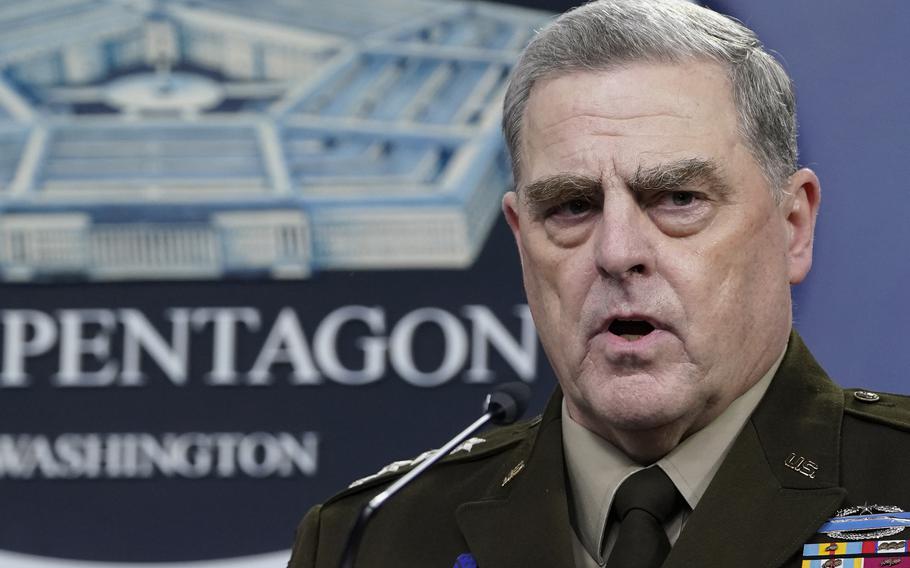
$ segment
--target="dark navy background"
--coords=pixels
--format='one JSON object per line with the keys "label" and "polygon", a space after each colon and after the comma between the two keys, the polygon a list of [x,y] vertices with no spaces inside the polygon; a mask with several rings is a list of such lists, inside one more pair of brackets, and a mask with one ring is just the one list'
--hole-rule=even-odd
{"label": "dark navy background", "polygon": [[[486,388],[456,379],[440,388],[417,389],[392,376],[366,387],[345,387],[328,382],[318,386],[291,386],[279,379],[274,386],[213,388],[194,381],[179,389],[152,371],[149,386],[132,389],[59,389],[40,379],[30,390],[0,390],[0,430],[7,433],[122,432],[316,431],[321,435],[319,473],[315,478],[110,481],[0,481],[0,549],[71,558],[126,561],[179,561],[237,556],[289,548],[295,525],[306,509],[354,479],[441,443],[475,416]],[[907,283],[908,275],[910,147],[908,129],[910,4],[899,0],[860,2],[820,0],[716,0],[711,6],[741,18],[780,56],[797,84],[801,130],[801,162],[814,168],[822,180],[823,196],[813,273],[795,292],[797,326],[820,361],[841,384],[910,393],[905,377],[910,361]],[[513,306],[523,302],[517,258],[507,228],[500,220],[476,265],[469,271],[325,272],[303,282],[226,282],[5,285],[0,288],[0,308],[34,308],[49,312],[62,308],[135,306],[151,317],[175,306],[258,306],[267,322],[285,305],[296,308],[307,328],[334,308],[351,304],[385,307],[390,321],[414,309],[433,305],[457,314],[464,304],[487,304],[506,322]],[[554,383],[541,353],[534,405],[538,411]],[[559,11],[574,2],[536,2],[536,6]],[[34,374],[53,373],[53,360],[42,360]],[[507,366],[498,360],[499,380],[507,380]],[[253,358],[259,344],[239,355]]]}
{"label": "dark navy background", "polygon": [[777,51],[796,82],[801,133],[801,162],[816,170],[822,182],[822,202],[817,232],[815,263],[807,282],[795,289],[796,325],[817,357],[833,377],[844,386],[861,385],[903,393],[909,393],[910,347],[910,299],[907,292],[910,281],[910,182],[910,34],[910,4],[901,0],[851,1],[763,1],[727,0],[715,2],[718,9],[737,16],[758,32],[768,46]]}

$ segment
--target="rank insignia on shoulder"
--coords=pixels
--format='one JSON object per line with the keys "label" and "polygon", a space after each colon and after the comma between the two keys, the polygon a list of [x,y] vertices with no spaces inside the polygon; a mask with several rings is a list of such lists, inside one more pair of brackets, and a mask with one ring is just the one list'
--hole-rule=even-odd
{"label": "rank insignia on shoulder", "polygon": [[[391,473],[395,473],[404,468],[415,466],[425,460],[435,455],[440,450],[434,449],[423,452],[413,459],[396,461],[384,467],[375,473],[354,481],[349,485],[349,489],[354,488],[358,486]],[[472,437],[453,449],[450,455],[453,455],[459,452],[471,452],[475,446],[487,442],[482,438]]]}
{"label": "rank insignia on shoulder", "polygon": [[452,450],[451,454],[453,454],[464,451],[470,453],[473,449],[477,445],[485,443],[487,441],[485,439],[476,437],[472,437],[459,445]]}
{"label": "rank insignia on shoulder", "polygon": [[454,564],[452,568],[478,568],[476,561],[472,554],[468,553],[464,553],[459,555]]}

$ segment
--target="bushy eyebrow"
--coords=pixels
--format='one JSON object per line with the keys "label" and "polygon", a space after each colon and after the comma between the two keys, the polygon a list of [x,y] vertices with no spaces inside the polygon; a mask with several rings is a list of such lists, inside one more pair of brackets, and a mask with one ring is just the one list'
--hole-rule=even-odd
{"label": "bushy eyebrow", "polygon": [[[720,174],[720,167],[713,161],[697,158],[689,158],[647,167],[640,166],[632,176],[625,183],[634,194],[641,195],[652,193],[680,191],[690,189],[694,186],[705,187],[713,193],[715,198],[722,199],[729,195],[731,190]],[[585,200],[594,203],[602,202],[603,196],[603,182],[600,178],[570,173],[559,173],[535,180],[520,190],[528,204],[533,207],[542,208],[555,203],[564,203],[575,200]]]}
{"label": "bushy eyebrow", "polygon": [[602,183],[600,179],[577,174],[561,173],[538,179],[524,187],[521,192],[529,205],[538,206],[554,203],[563,203],[578,199],[593,201],[600,201],[602,193]]}
{"label": "bushy eyebrow", "polygon": [[638,193],[669,192],[687,189],[694,185],[705,186],[714,193],[717,198],[725,197],[730,194],[730,189],[721,176],[720,169],[716,163],[712,161],[698,158],[690,158],[656,165],[647,168],[640,166],[632,177],[626,182],[631,191]]}

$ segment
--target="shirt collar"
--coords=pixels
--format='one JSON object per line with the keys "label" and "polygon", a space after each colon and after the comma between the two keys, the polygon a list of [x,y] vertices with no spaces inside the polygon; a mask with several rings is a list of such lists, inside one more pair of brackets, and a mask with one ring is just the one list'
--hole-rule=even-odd
{"label": "shirt collar", "polygon": [[[615,490],[624,479],[642,467],[609,442],[575,422],[569,415],[563,399],[562,434],[572,503],[571,518],[577,535],[582,545],[594,559],[599,559],[603,544],[604,530]],[[687,438],[657,463],[669,476],[691,509],[695,508],[738,434],[762,398],[779,366],[783,357],[783,352],[764,376],[745,393],[735,400],[711,423]]]}

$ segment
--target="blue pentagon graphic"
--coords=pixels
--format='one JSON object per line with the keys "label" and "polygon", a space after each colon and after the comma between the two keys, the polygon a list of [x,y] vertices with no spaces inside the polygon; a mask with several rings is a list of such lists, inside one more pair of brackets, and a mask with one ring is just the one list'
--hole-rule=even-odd
{"label": "blue pentagon graphic", "polygon": [[474,260],[498,211],[499,197],[510,180],[499,129],[500,103],[510,66],[545,16],[538,12],[480,3],[405,0],[321,2],[179,0],[152,2],[104,0],[54,0],[43,3],[0,3],[0,280],[205,278],[252,275],[302,279],[317,271],[337,269],[465,267]]}

